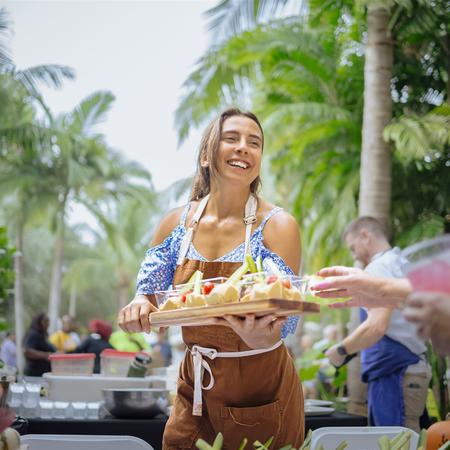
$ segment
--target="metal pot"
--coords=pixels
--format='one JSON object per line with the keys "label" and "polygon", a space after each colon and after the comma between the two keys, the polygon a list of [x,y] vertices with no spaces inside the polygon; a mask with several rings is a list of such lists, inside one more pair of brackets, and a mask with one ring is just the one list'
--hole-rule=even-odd
{"label": "metal pot", "polygon": [[152,388],[145,389],[141,388],[133,389],[103,389],[102,393],[104,401],[104,406],[109,413],[118,418],[152,418],[161,413],[166,413],[169,402],[169,390]]}

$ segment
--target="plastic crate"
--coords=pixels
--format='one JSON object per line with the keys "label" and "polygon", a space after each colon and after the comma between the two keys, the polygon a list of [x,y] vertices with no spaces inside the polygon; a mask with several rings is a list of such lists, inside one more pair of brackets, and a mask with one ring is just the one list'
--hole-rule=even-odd
{"label": "plastic crate", "polygon": [[63,354],[56,353],[50,355],[49,359],[51,366],[51,373],[57,375],[83,375],[85,376],[92,375],[94,368],[95,353],[85,353]]}
{"label": "plastic crate", "polygon": [[100,365],[101,369],[101,374],[105,376],[123,377],[126,376],[131,363],[134,359],[137,353],[135,352],[123,352],[112,349],[104,349],[100,355],[101,361]]}

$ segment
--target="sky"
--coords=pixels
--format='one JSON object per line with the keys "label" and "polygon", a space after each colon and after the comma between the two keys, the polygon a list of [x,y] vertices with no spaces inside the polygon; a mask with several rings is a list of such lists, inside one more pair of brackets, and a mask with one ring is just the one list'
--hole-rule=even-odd
{"label": "sky", "polygon": [[60,90],[42,89],[44,99],[54,114],[72,110],[82,99],[98,90],[110,90],[116,99],[106,121],[99,128],[110,146],[119,150],[128,158],[139,162],[151,172],[156,189],[164,189],[177,180],[192,174],[195,169],[195,157],[201,133],[196,129],[179,149],[174,123],[174,114],[182,94],[182,85],[208,46],[209,37],[203,12],[216,4],[215,0],[185,1],[65,1],[30,1],[14,0],[0,3],[9,11],[13,32],[11,47],[14,60],[19,69],[41,64],[53,63],[67,65],[75,69],[77,76],[75,81],[66,81]]}

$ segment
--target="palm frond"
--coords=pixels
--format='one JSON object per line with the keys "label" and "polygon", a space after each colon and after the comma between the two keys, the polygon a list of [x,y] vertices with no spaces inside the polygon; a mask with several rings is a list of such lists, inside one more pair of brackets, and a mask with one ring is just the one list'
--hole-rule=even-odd
{"label": "palm frond", "polygon": [[444,104],[422,116],[414,115],[404,115],[392,121],[385,129],[383,135],[385,140],[390,140],[394,142],[397,151],[403,156],[408,159],[421,159],[435,153],[444,151],[450,144],[450,105]]}
{"label": "palm frond", "polygon": [[[216,43],[229,38],[234,35],[237,35],[246,30],[253,29],[259,24],[269,20],[280,14],[287,3],[295,3],[291,0],[222,0],[219,4],[208,10],[204,14],[209,21],[208,27]],[[294,2],[300,5],[301,2]]]}
{"label": "palm frond", "polygon": [[110,110],[115,99],[114,95],[108,91],[97,91],[81,101],[79,105],[69,114],[68,119],[70,126],[72,132],[87,136],[91,135],[95,126],[102,122],[106,119],[106,115]]}
{"label": "palm frond", "polygon": [[4,8],[0,8],[0,72],[12,66],[13,64],[7,42],[9,38],[10,32],[10,23],[8,19],[8,11]]}
{"label": "palm frond", "polygon": [[75,77],[75,71],[71,67],[60,65],[52,64],[50,65],[40,65],[22,70],[18,70],[14,67],[9,70],[13,73],[15,79],[21,83],[32,96],[38,96],[39,92],[38,85],[41,83],[49,87],[56,88],[60,88],[64,79],[73,80]]}

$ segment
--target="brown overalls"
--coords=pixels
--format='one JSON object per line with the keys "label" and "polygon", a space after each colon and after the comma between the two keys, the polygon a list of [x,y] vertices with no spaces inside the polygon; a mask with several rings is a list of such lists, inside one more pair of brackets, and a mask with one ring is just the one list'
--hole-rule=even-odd
{"label": "brown overalls", "polygon": [[[215,379],[215,386],[210,390],[203,390],[203,407],[202,416],[192,416],[194,376],[191,353],[187,351],[181,366],[177,393],[172,412],[166,426],[163,439],[163,449],[168,450],[196,448],[195,443],[200,437],[211,444],[219,431],[224,435],[224,449],[237,450],[242,440],[247,437],[250,448],[255,440],[265,441],[272,436],[275,438],[271,447],[275,449],[289,443],[296,447],[300,446],[304,438],[304,409],[302,388],[293,362],[284,344],[273,351],[254,356],[231,358],[218,358],[208,361]],[[189,348],[196,344],[201,346],[214,348],[224,353],[250,349],[233,330],[224,326],[182,327],[183,340]],[[223,276],[227,277],[241,264],[225,262],[206,262],[194,260],[188,260],[176,268],[173,284],[185,283],[197,269],[204,273],[204,278]],[[205,373],[203,385],[209,384],[209,375]]]}

